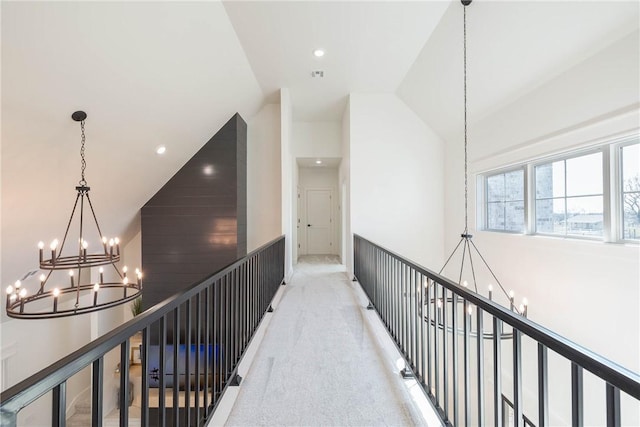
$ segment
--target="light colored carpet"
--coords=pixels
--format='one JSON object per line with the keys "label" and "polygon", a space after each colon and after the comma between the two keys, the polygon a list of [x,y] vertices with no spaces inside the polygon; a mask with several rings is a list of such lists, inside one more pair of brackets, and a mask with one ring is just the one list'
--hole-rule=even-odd
{"label": "light colored carpet", "polygon": [[344,426],[417,425],[424,422],[414,407],[398,373],[389,361],[383,362],[379,345],[369,327],[362,319],[366,308],[357,300],[354,288],[359,284],[349,281],[335,256],[315,256],[302,259],[295,268],[293,278],[286,288],[251,367],[240,388],[239,395],[227,421],[228,426]]}

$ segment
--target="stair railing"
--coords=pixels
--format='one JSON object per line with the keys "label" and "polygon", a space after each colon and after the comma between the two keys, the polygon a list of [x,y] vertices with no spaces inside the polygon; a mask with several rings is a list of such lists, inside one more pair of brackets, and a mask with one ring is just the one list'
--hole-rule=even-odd
{"label": "stair railing", "polygon": [[[119,383],[119,426],[129,426],[130,366],[130,338],[141,332],[140,358],[142,367],[141,383],[141,426],[203,426],[210,420],[222,396],[229,386],[238,385],[241,379],[237,374],[238,364],[265,314],[271,307],[271,302],[284,278],[284,254],[285,240],[283,236],[266,244],[200,282],[154,306],[127,322],[3,392],[0,397],[0,426],[17,427],[19,411],[51,391],[53,402],[50,426],[64,426],[66,421],[66,384],[71,377],[87,367],[91,367],[91,410],[92,426],[101,427],[103,422],[104,376],[105,354],[116,348],[120,348]],[[150,406],[150,390],[152,386],[158,389],[156,402]]]}
{"label": "stair railing", "polygon": [[[488,425],[503,426],[508,421],[503,419],[503,393],[510,395],[513,409],[513,426],[524,426],[523,361],[523,337],[537,349],[526,353],[527,361],[535,367],[535,384],[527,383],[527,390],[534,389],[537,427],[548,427],[552,407],[549,398],[549,356],[551,351],[570,363],[570,417],[572,426],[584,426],[584,370],[592,373],[600,382],[605,394],[602,410],[605,414],[607,426],[621,426],[622,406],[630,417],[637,416],[640,411],[640,376],[633,372],[488,299],[465,288],[358,235],[354,235],[354,274],[370,301],[369,308],[375,309],[407,364],[402,375],[414,376],[446,425]],[[484,331],[483,325],[490,326],[493,335],[491,340],[472,338],[471,330]],[[510,329],[511,340],[502,340],[505,327]],[[621,393],[631,400],[631,405],[621,405]],[[531,409],[531,396],[527,395],[527,408]]]}

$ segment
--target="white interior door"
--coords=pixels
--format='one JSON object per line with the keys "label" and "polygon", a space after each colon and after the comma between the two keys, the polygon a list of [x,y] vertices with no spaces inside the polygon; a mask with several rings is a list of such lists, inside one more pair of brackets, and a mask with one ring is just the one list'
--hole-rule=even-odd
{"label": "white interior door", "polygon": [[306,190],[306,205],[307,221],[306,225],[307,235],[307,254],[332,254],[332,241],[331,194],[331,190]]}

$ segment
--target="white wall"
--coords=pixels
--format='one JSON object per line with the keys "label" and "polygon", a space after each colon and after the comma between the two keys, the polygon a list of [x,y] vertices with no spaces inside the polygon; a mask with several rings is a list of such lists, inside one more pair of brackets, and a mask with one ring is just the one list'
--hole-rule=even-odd
{"label": "white wall", "polygon": [[282,186],[281,182],[282,170],[280,119],[280,106],[275,104],[267,104],[248,122],[247,145],[247,251],[250,252],[280,235],[282,230],[282,202],[281,198]]}
{"label": "white wall", "polygon": [[329,189],[332,191],[331,210],[332,221],[331,226],[331,254],[340,255],[339,233],[340,229],[339,205],[338,180],[338,169],[334,168],[316,167],[309,168],[301,166],[298,170],[298,185],[301,189],[302,212],[298,212],[301,219],[301,226],[297,229],[299,233],[298,240],[300,247],[299,254],[303,255],[307,253],[306,229],[307,217],[308,214],[306,206],[306,190],[315,189]]}
{"label": "white wall", "polygon": [[342,160],[340,164],[339,171],[340,199],[342,202],[342,242],[341,246],[342,250],[342,262],[346,265],[347,275],[353,276],[353,239],[351,227],[351,193],[350,170],[350,152],[351,148],[350,139],[351,131],[350,108],[350,98],[349,96],[342,119],[342,127],[341,131],[342,135]]}
{"label": "white wall", "polygon": [[342,156],[342,131],[340,122],[294,122],[292,130],[292,153],[294,157],[318,157],[325,158],[329,157],[338,158]]}
{"label": "white wall", "polygon": [[[524,295],[529,301],[529,317],[536,322],[636,372],[640,371],[640,316],[637,307],[640,300],[640,251],[638,246],[580,240],[476,231],[474,219],[469,223],[476,243],[502,283],[509,289],[514,289],[518,302]],[[470,182],[474,183],[476,173],[558,152],[590,145],[614,136],[636,131],[640,128],[639,98],[640,50],[637,32],[603,50],[566,72],[544,84],[512,104],[470,127],[469,132],[470,166]],[[446,213],[446,251],[452,250],[464,226],[462,143],[461,137],[447,142],[446,159],[447,198]],[[566,363],[563,370],[549,373],[556,408],[568,408],[567,395],[560,392],[569,380]],[[587,424],[600,424],[603,408],[598,395],[585,393]],[[559,424],[569,423],[569,411],[561,410],[552,415]],[[473,183],[470,188],[470,219],[475,217],[475,189]],[[637,425],[640,419],[632,410],[628,425]],[[535,378],[525,379],[525,389],[535,383]],[[525,353],[525,357],[534,357],[536,353]]]}
{"label": "white wall", "polygon": [[292,149],[292,105],[289,90],[283,87],[280,92],[281,124],[281,165],[282,169],[281,180],[282,213],[281,218],[282,232],[285,236],[285,278],[288,281],[292,273],[293,265],[293,259],[292,244],[294,225],[293,206],[294,202],[295,172],[295,161],[291,153]]}
{"label": "white wall", "polygon": [[432,269],[438,268],[443,261],[443,206],[444,202],[443,185],[444,179],[442,142],[424,122],[393,94],[350,94],[350,142],[351,226],[353,232]]}

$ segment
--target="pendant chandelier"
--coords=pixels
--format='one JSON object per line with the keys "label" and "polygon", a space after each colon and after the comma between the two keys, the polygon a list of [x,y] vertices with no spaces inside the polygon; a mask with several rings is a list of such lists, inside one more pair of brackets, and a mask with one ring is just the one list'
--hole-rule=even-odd
{"label": "pendant chandelier", "polygon": [[[106,309],[133,300],[142,295],[142,272],[136,268],[134,278],[127,277],[127,266],[123,267],[121,272],[117,265],[121,258],[120,251],[120,242],[117,237],[109,238],[102,234],[89,194],[90,189],[85,178],[85,122],[87,115],[82,111],[77,111],[72,114],[73,121],[80,122],[81,134],[81,179],[75,188],[77,193],[71,214],[62,241],[55,240],[49,245],[50,259],[45,256],[45,242],[39,242],[39,269],[45,271],[39,277],[39,287],[32,295],[19,280],[6,289],[6,312],[9,317],[23,319],[45,319],[78,315]],[[88,217],[95,225],[95,239],[100,248],[97,252],[89,253],[89,241],[84,239],[88,231],[83,221]],[[104,266],[113,266],[118,279],[114,281],[104,281]],[[79,236],[76,241],[70,237],[70,230],[78,214]],[[51,285],[54,279],[68,285]],[[92,271],[94,267],[99,267],[97,274],[92,279]],[[66,270],[66,275],[53,273]],[[68,249],[68,254],[63,254],[64,249]],[[63,281],[59,276],[67,276]]]}
{"label": "pendant chandelier", "polygon": [[[523,299],[522,305],[516,307],[513,291],[507,292],[473,241],[472,236],[469,232],[468,199],[468,134],[467,111],[467,43],[466,10],[473,0],[461,0],[463,7],[463,47],[464,69],[464,177],[465,227],[458,243],[438,273],[441,274],[454,256],[460,249],[462,252],[462,259],[459,274],[457,278],[457,283],[468,288],[468,280],[462,280],[466,262],[468,262],[471,273],[471,278],[475,292],[478,293],[476,273],[474,262],[474,255],[476,264],[479,264],[478,258],[487,269],[489,273],[497,285],[499,290],[508,298],[510,309],[515,312],[522,315],[527,316],[527,300]],[[493,299],[493,287],[490,283],[488,286],[488,293],[489,299]]]}

